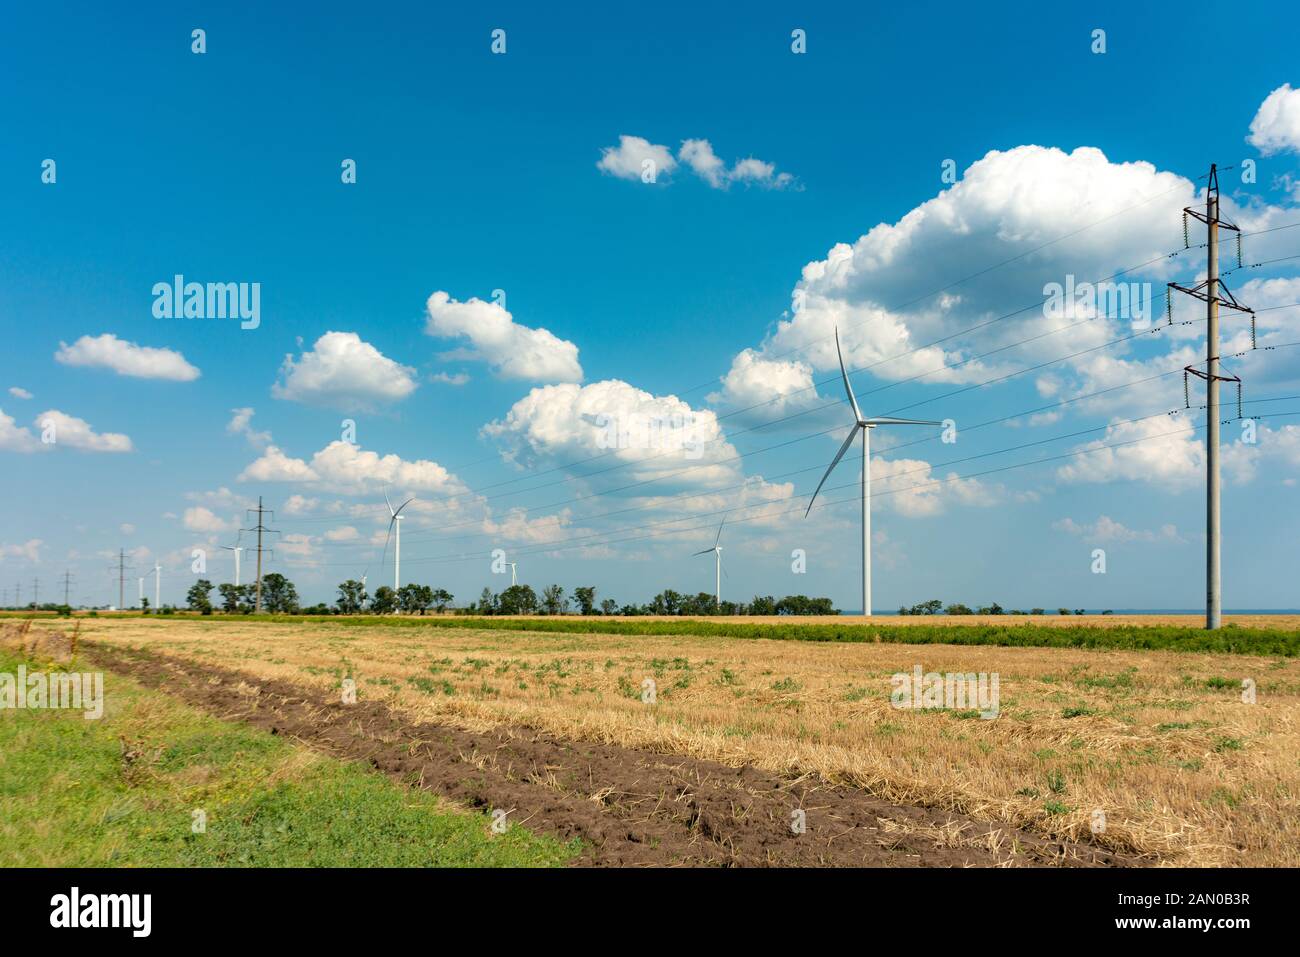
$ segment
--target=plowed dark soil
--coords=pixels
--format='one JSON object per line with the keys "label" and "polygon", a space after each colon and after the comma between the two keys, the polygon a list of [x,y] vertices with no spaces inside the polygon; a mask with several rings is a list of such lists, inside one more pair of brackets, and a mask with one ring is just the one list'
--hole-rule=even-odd
{"label": "plowed dark soil", "polygon": [[[710,761],[588,742],[561,740],[522,726],[478,734],[443,725],[413,722],[375,700],[344,706],[335,693],[169,657],[97,644],[85,646],[85,654],[106,668],[173,695],[218,717],[239,721],[300,742],[336,758],[361,760],[410,786],[424,788],[471,808],[509,811],[507,821],[566,839],[581,838],[585,848],[578,864],[605,866],[1133,866],[1144,862],[1090,844],[1058,841],[1037,833],[984,823],[942,809],[892,805],[861,790],[833,787],[810,777],[786,778],[750,767],[735,768]],[[793,831],[797,808],[805,813],[806,831]]]}

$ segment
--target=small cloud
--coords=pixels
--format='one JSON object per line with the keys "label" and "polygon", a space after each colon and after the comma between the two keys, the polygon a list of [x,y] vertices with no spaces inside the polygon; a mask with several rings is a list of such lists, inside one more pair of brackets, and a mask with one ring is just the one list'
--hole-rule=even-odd
{"label": "small cloud", "polygon": [[1250,134],[1246,139],[1266,156],[1285,151],[1300,152],[1300,89],[1293,89],[1288,83],[1272,91],[1260,106],[1250,125]]}
{"label": "small cloud", "polygon": [[793,184],[794,178],[788,173],[778,173],[774,164],[752,157],[737,161],[728,171],[726,161],[716,155],[710,142],[705,139],[688,139],[683,141],[678,157],[698,176],[715,189],[727,189],[734,183],[759,186],[775,189],[783,189]]}
{"label": "small cloud", "polygon": [[1173,544],[1185,544],[1185,540],[1179,535],[1175,524],[1164,524],[1158,531],[1130,529],[1107,516],[1103,515],[1093,524],[1081,524],[1068,517],[1052,523],[1052,529],[1096,543],[1145,542],[1161,542]]}
{"label": "small cloud", "polygon": [[133,535],[137,529],[133,524],[127,523],[122,523],[119,527],[120,533],[124,535]]}
{"label": "small cloud", "polygon": [[437,382],[454,386],[460,386],[466,384],[470,381],[470,376],[466,373],[459,373],[451,374],[441,372],[433,374],[429,377],[431,382]]}
{"label": "small cloud", "polygon": [[187,530],[203,533],[213,533],[225,530],[231,527],[230,523],[221,519],[208,508],[201,506],[187,508],[184,513],[183,524]]}
{"label": "small cloud", "polygon": [[175,381],[192,381],[200,377],[200,370],[187,362],[181,353],[166,348],[144,347],[132,342],[119,339],[113,334],[106,333],[97,337],[83,336],[70,346],[62,342],[54,357],[60,363],[71,366],[105,368],[124,376]]}
{"label": "small cloud", "polygon": [[283,505],[281,511],[286,515],[299,515],[308,514],[315,510],[319,503],[319,499],[306,497],[294,493]]}
{"label": "small cloud", "polygon": [[131,452],[133,447],[129,436],[117,433],[96,433],[85,420],[51,409],[37,416],[34,423],[43,433],[49,432],[53,440],[48,447],[66,447],[88,452],[117,453]]}
{"label": "small cloud", "polygon": [[226,433],[243,435],[252,446],[261,448],[271,443],[271,435],[270,431],[256,432],[251,427],[251,421],[255,410],[251,407],[243,407],[230,410],[233,416],[226,428]]}
{"label": "small cloud", "polygon": [[17,386],[13,386],[8,389],[9,394],[17,398],[25,400],[29,400],[33,398],[33,394],[23,388]]}
{"label": "small cloud", "polygon": [[601,157],[596,166],[603,172],[616,177],[631,180],[642,180],[648,171],[651,175],[650,181],[654,183],[659,175],[671,173],[676,167],[677,163],[668,147],[651,143],[642,137],[620,134],[618,147],[603,147]]}
{"label": "small cloud", "polygon": [[42,539],[31,539],[24,543],[12,545],[0,544],[0,560],[17,559],[33,564],[39,564],[40,558],[39,552],[44,543]]}

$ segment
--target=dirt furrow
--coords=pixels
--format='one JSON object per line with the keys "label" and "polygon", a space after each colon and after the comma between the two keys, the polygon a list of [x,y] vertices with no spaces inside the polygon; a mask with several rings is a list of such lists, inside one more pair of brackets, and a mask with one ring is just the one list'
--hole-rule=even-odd
{"label": "dirt furrow", "polygon": [[464,806],[507,813],[506,821],[565,839],[581,838],[586,848],[578,863],[602,866],[652,865],[795,866],[1131,866],[1142,862],[1086,843],[1057,841],[1034,832],[985,823],[941,809],[893,805],[860,790],[828,786],[811,776],[785,778],[747,766],[736,768],[710,761],[582,741],[565,741],[520,725],[485,733],[408,720],[380,702],[363,700],[345,706],[336,693],[184,660],[94,643],[84,650],[102,666],[174,695],[221,718],[237,720],[298,741],[341,760],[361,760],[408,785],[428,789]]}

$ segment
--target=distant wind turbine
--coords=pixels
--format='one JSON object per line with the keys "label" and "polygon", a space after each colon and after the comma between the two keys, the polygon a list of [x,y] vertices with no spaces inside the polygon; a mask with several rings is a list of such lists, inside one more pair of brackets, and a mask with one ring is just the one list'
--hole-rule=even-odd
{"label": "distant wind turbine", "polygon": [[714,546],[696,553],[691,557],[695,557],[707,554],[711,552],[715,555],[715,605],[720,608],[721,557],[720,537],[725,519],[720,523]]}
{"label": "distant wind turbine", "polygon": [[155,609],[161,609],[160,590],[160,582],[161,564],[156,562],[155,569]]}
{"label": "distant wind turbine", "polygon": [[[394,509],[385,489],[384,497],[391,516],[384,552],[385,558],[389,538],[395,538],[394,592],[400,590],[400,530],[401,512],[414,498],[409,499]],[[394,527],[396,531],[394,536]]]}
{"label": "distant wind turbine", "polygon": [[139,597],[139,604],[141,608],[143,608],[144,594],[144,584],[145,576],[138,577]]}
{"label": "distant wind turbine", "polygon": [[511,584],[513,588],[517,583],[517,574],[516,576],[517,564],[515,561],[506,563],[511,569],[511,573],[512,579]]}
{"label": "distant wind turbine", "polygon": [[869,498],[870,494],[870,430],[880,425],[943,425],[940,421],[907,419],[888,417],[865,418],[861,412],[851,387],[846,371],[836,328],[835,339],[844,387],[856,420],[849,434],[820,481],[810,500],[805,516],[809,514],[818,493],[831,473],[850,447],[860,429],[863,436],[861,492],[862,522],[862,591],[863,613],[866,617],[871,615],[871,554],[870,550],[871,522]]}
{"label": "distant wind turbine", "polygon": [[220,547],[225,550],[232,550],[234,557],[234,566],[235,572],[234,579],[234,583],[237,588],[240,584],[240,553],[244,550],[242,546],[235,545],[227,546]]}

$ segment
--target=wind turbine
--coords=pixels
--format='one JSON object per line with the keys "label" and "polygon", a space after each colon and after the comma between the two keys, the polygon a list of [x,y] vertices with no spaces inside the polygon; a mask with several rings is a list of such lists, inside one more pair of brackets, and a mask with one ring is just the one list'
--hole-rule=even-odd
{"label": "wind turbine", "polygon": [[[409,499],[394,509],[385,489],[384,497],[391,515],[384,553],[386,557],[388,538],[395,538],[394,592],[398,591],[400,587],[400,522],[402,518],[400,513],[414,498]],[[394,537],[394,527],[397,531]]]}
{"label": "wind turbine", "polygon": [[160,592],[160,582],[161,564],[156,562],[155,569],[155,609],[161,609]]}
{"label": "wind turbine", "polygon": [[240,553],[244,550],[242,546],[234,545],[230,546],[219,546],[223,549],[232,551],[234,555],[234,567],[235,571],[234,580],[234,584],[237,588],[240,584]]}
{"label": "wind turbine", "polygon": [[720,523],[714,546],[696,553],[692,557],[713,553],[715,556],[715,605],[720,608],[721,557],[720,537],[725,519]]}
{"label": "wind turbine", "polygon": [[512,582],[511,583],[513,588],[517,583],[517,577],[516,573],[517,565],[515,561],[506,563],[511,569]]}
{"label": "wind turbine", "polygon": [[890,417],[865,418],[861,412],[851,387],[844,364],[836,326],[835,339],[844,387],[856,420],[849,434],[823,476],[812,496],[805,517],[809,514],[818,492],[852,444],[860,429],[862,434],[862,468],[861,491],[862,523],[862,596],[864,616],[871,616],[871,563],[870,540],[871,535],[870,492],[870,430],[881,425],[943,425],[940,421],[907,419]]}
{"label": "wind turbine", "polygon": [[144,592],[144,576],[138,577],[139,604],[141,608],[143,608]]}

